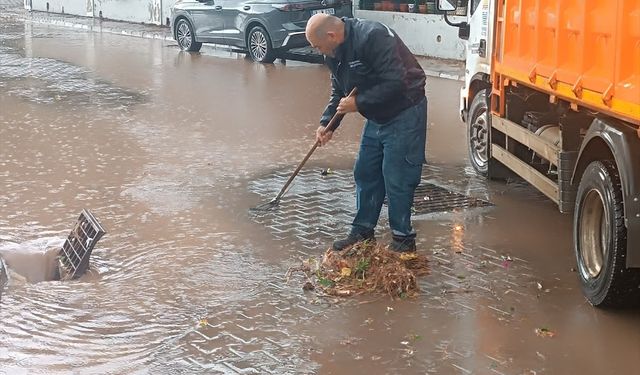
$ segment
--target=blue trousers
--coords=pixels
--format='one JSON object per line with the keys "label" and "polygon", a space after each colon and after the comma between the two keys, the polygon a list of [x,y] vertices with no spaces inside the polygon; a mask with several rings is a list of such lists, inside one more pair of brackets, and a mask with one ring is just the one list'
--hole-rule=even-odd
{"label": "blue trousers", "polygon": [[356,188],[357,213],[352,224],[352,233],[360,233],[374,229],[378,221],[385,196],[388,201],[389,224],[395,236],[416,236],[411,224],[411,211],[415,190],[420,182],[422,167],[425,161],[427,103],[426,98],[418,104],[405,110],[387,123],[380,124],[370,120],[366,121],[362,135],[360,148],[354,169]]}

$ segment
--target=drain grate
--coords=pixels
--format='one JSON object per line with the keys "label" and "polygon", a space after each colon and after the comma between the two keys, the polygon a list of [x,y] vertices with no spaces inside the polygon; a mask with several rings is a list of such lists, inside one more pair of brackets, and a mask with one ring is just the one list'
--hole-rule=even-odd
{"label": "drain grate", "polygon": [[105,234],[105,230],[90,211],[85,209],[81,213],[76,224],[64,244],[59,257],[59,263],[60,279],[65,280],[78,278],[84,274],[88,268],[90,255],[95,245],[101,237]]}
{"label": "drain grate", "polygon": [[449,212],[472,208],[494,206],[491,202],[457,193],[436,185],[428,183],[422,183],[416,189],[414,197],[414,214],[423,214],[441,212]]}

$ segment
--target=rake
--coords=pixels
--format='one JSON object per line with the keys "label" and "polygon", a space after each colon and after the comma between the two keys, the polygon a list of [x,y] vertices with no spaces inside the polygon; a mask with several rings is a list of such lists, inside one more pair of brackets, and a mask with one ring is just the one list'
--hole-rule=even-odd
{"label": "rake", "polygon": [[[319,146],[321,142],[316,141],[303,159],[286,182],[279,192],[276,197],[269,201],[251,209],[251,211],[269,211],[277,206],[291,184],[302,168],[314,152]],[[335,130],[339,123],[344,118],[344,114],[335,113],[325,128],[324,133]],[[354,88],[347,97],[351,97],[355,96],[357,92],[357,88]]]}

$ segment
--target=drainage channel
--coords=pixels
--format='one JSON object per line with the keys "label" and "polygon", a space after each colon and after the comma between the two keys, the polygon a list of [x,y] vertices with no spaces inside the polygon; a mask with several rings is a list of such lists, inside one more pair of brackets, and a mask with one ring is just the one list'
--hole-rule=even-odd
{"label": "drainage channel", "polygon": [[416,189],[414,197],[413,214],[420,214],[436,213],[449,212],[456,212],[468,209],[493,206],[491,202],[469,196],[452,191],[440,186],[429,183],[421,183]]}

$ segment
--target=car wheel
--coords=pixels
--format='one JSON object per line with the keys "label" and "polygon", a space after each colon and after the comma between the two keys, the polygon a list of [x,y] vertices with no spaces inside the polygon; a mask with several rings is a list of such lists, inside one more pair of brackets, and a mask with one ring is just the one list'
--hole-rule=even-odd
{"label": "car wheel", "polygon": [[592,305],[605,307],[637,305],[640,300],[640,269],[626,269],[626,243],[627,230],[625,225],[622,193],[620,177],[614,161],[613,160],[595,161],[588,165],[579,184],[574,219],[574,245],[578,266],[578,273],[584,295]]}
{"label": "car wheel", "polygon": [[175,27],[176,31],[175,39],[182,50],[186,51],[195,52],[199,51],[201,49],[202,43],[196,42],[195,38],[195,34],[191,25],[187,19],[181,18],[177,23]]}
{"label": "car wheel", "polygon": [[490,115],[488,110],[487,97],[487,90],[485,89],[478,92],[475,96],[470,107],[469,114],[467,121],[467,129],[468,151],[471,164],[477,173],[486,177],[489,167],[490,151]]}
{"label": "car wheel", "polygon": [[247,41],[248,53],[252,60],[261,63],[272,63],[276,60],[276,55],[272,45],[271,40],[266,30],[262,26],[257,26],[252,28],[248,35]]}

